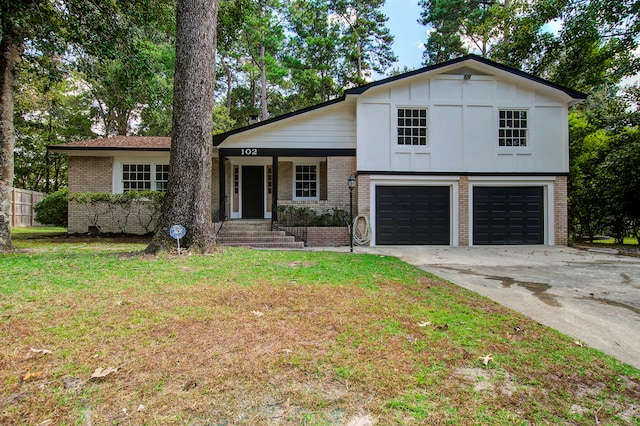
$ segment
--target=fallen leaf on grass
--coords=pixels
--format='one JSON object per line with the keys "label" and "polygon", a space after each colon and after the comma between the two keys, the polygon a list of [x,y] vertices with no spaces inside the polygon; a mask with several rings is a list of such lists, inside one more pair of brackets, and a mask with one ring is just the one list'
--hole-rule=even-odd
{"label": "fallen leaf on grass", "polygon": [[425,327],[431,325],[431,322],[429,321],[425,322],[422,322],[418,323],[418,327]]}
{"label": "fallen leaf on grass", "polygon": [[486,367],[487,366],[489,362],[493,360],[492,355],[493,354],[488,354],[483,357],[479,357],[480,361],[481,359],[483,363]]}
{"label": "fallen leaf on grass", "polygon": [[36,380],[42,377],[43,376],[43,372],[42,371],[39,371],[35,372],[28,372],[23,375],[22,378],[23,381]]}
{"label": "fallen leaf on grass", "polygon": [[574,344],[580,347],[583,347],[584,346],[582,342],[578,341],[574,341]]}
{"label": "fallen leaf on grass", "polygon": [[110,374],[117,372],[118,368],[108,367],[103,369],[102,367],[98,367],[93,373],[90,379],[98,379],[103,378],[109,375]]}
{"label": "fallen leaf on grass", "polygon": [[38,349],[30,348],[29,352],[26,356],[25,359],[29,359],[36,356],[40,355],[44,356],[48,354],[52,354],[53,352],[49,350],[45,349]]}
{"label": "fallen leaf on grass", "polygon": [[264,313],[260,311],[254,311],[256,310],[250,312],[255,316],[258,317],[264,316]]}

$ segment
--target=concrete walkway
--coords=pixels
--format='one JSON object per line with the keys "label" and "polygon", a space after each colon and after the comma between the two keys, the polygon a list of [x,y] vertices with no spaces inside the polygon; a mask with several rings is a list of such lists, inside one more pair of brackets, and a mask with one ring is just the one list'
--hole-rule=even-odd
{"label": "concrete walkway", "polygon": [[615,357],[625,363],[640,369],[640,259],[613,254],[562,247],[523,246],[460,247],[408,246],[384,246],[380,247],[357,247],[354,251],[391,255],[487,297],[505,306],[522,313],[535,320]]}

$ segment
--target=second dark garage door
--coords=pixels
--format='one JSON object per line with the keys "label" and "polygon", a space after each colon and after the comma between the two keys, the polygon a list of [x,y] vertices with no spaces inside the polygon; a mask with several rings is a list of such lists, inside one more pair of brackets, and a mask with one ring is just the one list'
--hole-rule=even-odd
{"label": "second dark garage door", "polygon": [[480,187],[476,186],[473,190],[473,245],[497,245],[544,244],[544,213],[543,188],[538,186],[532,187]]}
{"label": "second dark garage door", "polygon": [[446,186],[376,186],[376,244],[381,245],[450,245],[450,188]]}

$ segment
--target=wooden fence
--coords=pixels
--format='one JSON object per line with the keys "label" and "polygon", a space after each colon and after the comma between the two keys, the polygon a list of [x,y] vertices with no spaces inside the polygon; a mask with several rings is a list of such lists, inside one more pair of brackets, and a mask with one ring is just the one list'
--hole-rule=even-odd
{"label": "wooden fence", "polygon": [[35,220],[34,205],[46,197],[45,193],[15,188],[12,188],[12,198],[10,214],[10,219],[11,227],[19,227],[42,226],[38,223]]}

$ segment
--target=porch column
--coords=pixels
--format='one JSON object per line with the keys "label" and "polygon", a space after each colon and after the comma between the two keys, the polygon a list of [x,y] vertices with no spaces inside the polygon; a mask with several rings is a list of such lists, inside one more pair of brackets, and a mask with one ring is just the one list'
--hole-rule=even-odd
{"label": "porch column", "polygon": [[220,203],[219,207],[219,211],[220,219],[226,219],[226,191],[225,189],[226,185],[225,180],[226,176],[225,165],[225,159],[224,155],[220,155],[219,158],[219,203]]}
{"label": "porch column", "polygon": [[278,220],[277,216],[278,184],[278,156],[273,156],[272,159],[272,211],[271,209],[272,215],[272,222],[276,221]]}

